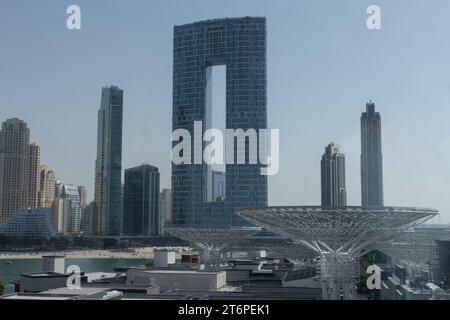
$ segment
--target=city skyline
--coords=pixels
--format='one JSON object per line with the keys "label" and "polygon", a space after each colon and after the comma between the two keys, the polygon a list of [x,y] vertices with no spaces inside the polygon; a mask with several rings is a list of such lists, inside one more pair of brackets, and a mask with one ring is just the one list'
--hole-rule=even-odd
{"label": "city skyline", "polygon": [[[274,301],[414,301],[450,300],[450,204],[447,200],[450,171],[450,78],[445,70],[450,68],[450,24],[445,13],[450,9],[449,0],[375,0],[276,0],[133,0],[77,0],[13,1],[0,3],[0,86],[2,93],[0,120],[0,300],[173,301],[175,308],[165,307],[166,314],[198,317],[275,315]],[[220,305],[208,307],[208,301],[224,302]]]}
{"label": "city skyline", "polygon": [[[253,15],[268,15],[268,52],[269,80],[268,97],[269,127],[280,127],[281,155],[280,174],[269,178],[269,205],[286,204],[314,204],[320,202],[317,160],[320,158],[323,141],[339,141],[346,151],[348,174],[348,204],[359,204],[359,128],[358,118],[367,100],[374,99],[383,115],[385,204],[392,204],[436,207],[442,211],[442,222],[449,222],[449,207],[445,202],[444,182],[450,174],[446,164],[449,130],[443,123],[449,110],[442,109],[448,99],[449,80],[436,75],[436,66],[430,58],[442,59],[449,51],[447,45],[438,53],[426,50],[419,43],[427,33],[411,33],[406,40],[413,43],[405,46],[416,50],[399,49],[386,33],[393,29],[399,32],[400,27],[390,17],[401,18],[401,4],[391,4],[381,1],[385,24],[378,34],[364,29],[363,5],[353,5],[348,23],[358,31],[349,31],[332,12],[337,16],[349,7],[322,9],[324,18],[335,23],[345,43],[339,45],[333,39],[334,31],[324,26],[318,27],[315,34],[324,36],[330,43],[308,39],[309,43],[303,43],[306,53],[296,60],[289,57],[298,71],[298,78],[291,83],[283,74],[286,70],[274,57],[283,57],[283,50],[301,45],[305,35],[303,30],[295,36],[296,44],[276,38],[285,27],[275,14],[280,14],[281,9],[276,9],[272,15],[268,13],[270,6],[267,2],[253,12],[246,3],[244,10],[219,9],[203,13],[201,17],[179,16],[169,21],[172,25],[215,17]],[[55,113],[56,118],[64,122],[66,114],[81,120],[82,127],[92,138],[92,120],[98,107],[98,88],[107,84],[116,84],[123,88],[130,100],[124,103],[124,169],[147,161],[161,169],[162,188],[170,187],[170,151],[167,145],[170,132],[169,126],[171,109],[170,70],[171,51],[165,46],[153,56],[151,45],[136,53],[139,63],[147,63],[144,70],[156,70],[155,78],[135,77],[125,69],[138,70],[132,61],[119,61],[114,54],[106,59],[120,64],[120,72],[116,74],[106,70],[106,74],[89,81],[73,94],[66,84],[59,85],[67,100],[59,104],[61,110],[47,110]],[[26,97],[15,97],[12,89],[7,95],[4,119],[18,117],[27,122],[32,131],[33,141],[39,141],[44,163],[55,169],[58,178],[79,185],[87,185],[92,200],[93,161],[92,144],[81,131],[77,139],[76,150],[82,155],[77,165],[69,161],[74,172],[64,166],[67,155],[54,155],[59,145],[58,139],[46,137],[39,125],[41,118],[32,118],[27,112],[28,105]],[[342,69],[332,63],[342,61],[349,68],[348,59],[354,58],[350,51],[362,47],[362,57],[355,62],[360,71],[350,67],[350,74],[358,80],[367,82],[353,87],[354,79],[338,83],[337,78]],[[319,67],[313,81],[307,83],[302,73],[311,76],[314,69],[305,64],[310,60],[316,68],[319,60],[332,67],[328,73],[333,82],[328,83],[323,78],[327,73]],[[66,34],[67,30],[56,30],[57,37],[75,38],[75,45],[83,44],[82,37],[95,38],[86,34]],[[420,53],[428,53],[429,58],[420,66],[399,62],[404,57],[409,62]],[[434,30],[444,28],[437,34],[444,34],[448,27],[435,22],[428,27]],[[339,134],[331,128],[335,120],[346,125]],[[323,51],[331,45],[337,45],[336,58]],[[46,97],[38,102],[55,105],[59,98]],[[135,25],[126,28],[128,21],[122,21],[119,26],[125,29],[121,34],[134,30]],[[390,80],[389,66],[394,66],[400,74]],[[83,10],[96,10],[96,6],[79,1]],[[163,33],[170,44],[172,27],[165,27]],[[291,2],[284,2],[283,12],[298,7]],[[313,4],[304,4],[309,13],[320,13]],[[425,16],[438,13],[434,6],[422,12]],[[118,15],[122,5],[117,4],[108,11]],[[139,35],[156,35],[149,29],[140,29]],[[74,103],[79,105],[79,117],[70,106]],[[427,40],[432,49],[436,46],[437,38]],[[81,55],[81,59],[89,65],[90,55]],[[433,89],[426,92],[430,85],[422,86],[432,78]],[[140,143],[134,140],[147,142],[147,150],[143,151]],[[307,124],[321,122],[325,125],[317,128]],[[381,52],[389,45],[394,47],[385,55]],[[55,124],[47,134],[53,134],[60,124]],[[350,45],[350,37],[356,32],[355,44]],[[320,87],[327,97],[315,95]],[[146,60],[157,63],[163,61],[164,66],[157,67]],[[65,125],[73,130],[77,127],[65,121]],[[419,13],[410,9],[408,17]],[[76,57],[68,53],[63,60]],[[128,43],[136,45],[139,41],[132,40]],[[139,84],[144,79],[150,81],[145,84]],[[411,167],[404,166],[406,158]],[[366,69],[366,62],[374,64]],[[380,62],[376,62],[372,55],[377,56]],[[314,59],[312,53],[321,53]],[[120,15],[127,16],[129,9]],[[150,93],[147,86],[154,86]],[[12,24],[9,18],[2,20]],[[77,70],[69,67],[69,73]],[[293,166],[299,160],[302,165]],[[421,11],[419,4],[414,10]],[[166,80],[156,83],[157,78]],[[350,95],[345,91],[353,88]],[[5,67],[7,76],[10,67]],[[77,81],[66,79],[66,83]],[[277,82],[285,85],[284,90]],[[12,83],[18,83],[13,76]],[[84,25],[89,29],[89,21]],[[406,123],[416,124],[409,127]]]}

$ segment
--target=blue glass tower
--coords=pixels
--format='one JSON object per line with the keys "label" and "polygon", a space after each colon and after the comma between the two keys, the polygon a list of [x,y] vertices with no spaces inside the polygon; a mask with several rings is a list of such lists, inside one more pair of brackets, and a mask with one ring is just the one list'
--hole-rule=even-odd
{"label": "blue glass tower", "polygon": [[122,130],[123,108],[123,90],[115,86],[107,86],[102,88],[101,106],[98,115],[97,155],[95,171],[95,186],[94,215],[93,220],[94,226],[93,230],[94,234],[104,236],[119,236],[121,233],[121,216],[122,212],[120,203],[121,195],[121,171],[122,149]]}
{"label": "blue glass tower", "polygon": [[[218,65],[226,65],[226,129],[255,129],[267,129],[266,66],[266,20],[262,17],[244,17],[242,18],[229,18],[203,21],[174,27],[173,70],[173,129],[187,129],[194,137],[194,121],[202,121],[203,131],[209,129],[211,115],[210,96],[211,68]],[[208,199],[208,189],[211,167],[205,164],[172,164],[173,223],[184,225],[199,225],[207,223],[231,224],[236,222],[234,212],[241,208],[262,208],[267,206],[267,176],[261,175],[261,162],[249,164],[248,139],[246,145],[246,164],[236,164],[237,144],[234,145],[234,164],[226,164],[226,188],[224,202],[215,202]],[[191,139],[192,147],[194,151],[194,139]]]}
{"label": "blue glass tower", "polygon": [[123,233],[127,236],[139,236],[146,237],[159,236],[162,232],[163,220],[159,209],[160,181],[160,175],[157,168],[146,164],[140,166],[127,169],[125,171],[124,204],[124,224]]}

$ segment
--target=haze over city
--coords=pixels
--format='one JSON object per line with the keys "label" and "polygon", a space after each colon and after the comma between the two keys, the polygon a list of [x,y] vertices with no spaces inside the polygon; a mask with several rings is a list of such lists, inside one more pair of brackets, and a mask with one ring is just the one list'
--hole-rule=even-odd
{"label": "haze over city", "polygon": [[161,187],[170,187],[170,143],[172,108],[172,64],[173,26],[214,17],[253,16],[267,16],[268,119],[269,127],[280,129],[280,172],[269,178],[269,205],[320,204],[320,159],[326,145],[331,141],[340,144],[346,159],[348,205],[360,205],[360,117],[368,100],[373,99],[382,119],[384,185],[385,205],[434,207],[440,210],[440,222],[450,222],[450,208],[447,197],[450,174],[450,129],[447,122],[450,116],[450,80],[444,66],[449,67],[450,44],[447,39],[450,29],[446,15],[450,9],[450,3],[444,0],[427,3],[416,1],[378,1],[382,14],[382,30],[370,31],[366,28],[366,9],[370,1],[348,1],[341,3],[315,1],[189,1],[135,1],[131,4],[121,1],[76,1],[82,10],[82,30],[67,31],[65,9],[71,1],[47,1],[36,3],[17,1],[4,4],[0,14],[0,37],[2,41],[0,53],[0,86],[2,93],[1,121],[14,117],[26,120],[31,131],[31,140],[41,145],[41,162],[53,168],[60,179],[78,185],[86,185],[92,201],[96,151],[97,117],[102,86],[112,84],[120,86],[124,90],[123,169],[147,162],[159,168],[161,173]]}

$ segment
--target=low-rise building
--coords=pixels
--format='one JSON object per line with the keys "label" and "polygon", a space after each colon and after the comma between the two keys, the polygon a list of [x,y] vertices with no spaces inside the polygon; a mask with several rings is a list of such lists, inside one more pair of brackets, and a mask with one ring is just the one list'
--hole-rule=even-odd
{"label": "low-rise building", "polygon": [[38,209],[28,209],[18,213],[11,218],[6,225],[0,226],[0,234],[10,237],[22,237],[45,238],[49,239],[58,237],[58,234],[53,225],[52,218],[52,210],[48,208],[40,208]]}
{"label": "low-rise building", "polygon": [[222,271],[207,271],[185,270],[152,270],[136,268],[131,268],[127,270],[127,284],[155,284],[160,286],[161,292],[164,292],[169,290],[192,291],[219,291],[226,286],[226,272]]}
{"label": "low-rise building", "polygon": [[161,267],[166,268],[170,265],[172,265],[176,263],[176,254],[174,251],[164,250],[155,250],[154,253],[154,266],[157,267]]}

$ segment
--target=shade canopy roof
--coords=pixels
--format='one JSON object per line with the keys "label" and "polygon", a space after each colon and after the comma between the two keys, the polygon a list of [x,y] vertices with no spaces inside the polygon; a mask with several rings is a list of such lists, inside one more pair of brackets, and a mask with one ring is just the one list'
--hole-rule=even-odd
{"label": "shade canopy roof", "polygon": [[329,208],[317,206],[300,206],[296,207],[271,207],[264,209],[244,210],[237,212],[240,216],[254,224],[273,232],[287,237],[298,243],[302,244],[319,253],[330,252],[360,254],[364,248],[373,243],[387,239],[399,232],[424,222],[438,214],[438,210],[427,208],[393,207],[367,208],[359,207],[345,207]]}
{"label": "shade canopy roof", "polygon": [[258,227],[184,227],[169,227],[164,229],[170,234],[176,237],[187,241],[203,249],[217,249],[219,250],[231,245],[239,242],[255,233],[259,232],[262,228]]}

